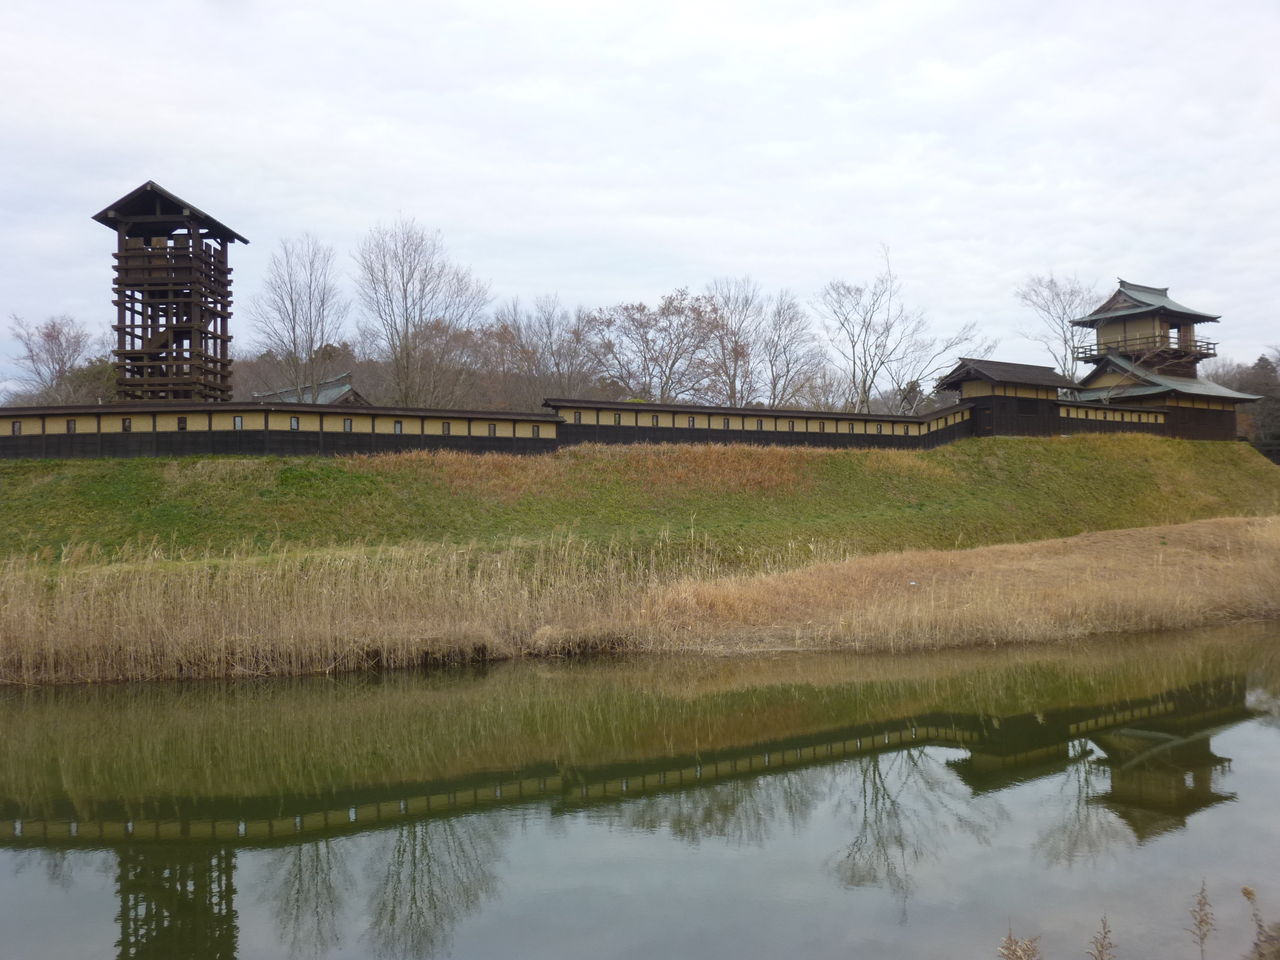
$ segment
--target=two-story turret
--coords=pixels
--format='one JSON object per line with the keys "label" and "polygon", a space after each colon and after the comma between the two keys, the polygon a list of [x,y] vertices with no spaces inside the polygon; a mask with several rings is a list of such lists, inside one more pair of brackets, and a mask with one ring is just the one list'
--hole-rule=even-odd
{"label": "two-story turret", "polygon": [[1241,393],[1198,376],[1198,363],[1216,355],[1217,344],[1197,336],[1197,325],[1218,322],[1219,316],[1194,310],[1170,299],[1167,288],[1144,286],[1120,279],[1118,289],[1093,312],[1072,322],[1076,326],[1095,330],[1095,344],[1078,348],[1076,358],[1095,364],[1095,369],[1082,379],[1078,399],[1089,402],[1165,408],[1168,435],[1199,439],[1231,439],[1237,433],[1235,408],[1238,404],[1258,400],[1258,396]]}

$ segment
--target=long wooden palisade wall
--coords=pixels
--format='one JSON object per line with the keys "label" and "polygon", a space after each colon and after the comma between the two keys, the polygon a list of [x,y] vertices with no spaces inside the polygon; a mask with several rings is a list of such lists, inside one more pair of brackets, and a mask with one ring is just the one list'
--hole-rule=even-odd
{"label": "long wooden palisade wall", "polygon": [[874,448],[927,449],[970,436],[1051,436],[1103,432],[1138,432],[1198,439],[1235,439],[1235,420],[1232,411],[1190,408],[1122,406],[1051,399],[1040,394],[977,394],[955,406],[917,418],[663,405],[549,401],[553,414],[529,414],[465,411],[419,411],[345,406],[225,404],[117,404],[89,407],[0,408],[0,458],[136,457],[211,454],[248,455],[324,455],[391,452],[418,449],[450,449],[477,452],[538,453],[580,443],[732,443]]}
{"label": "long wooden palisade wall", "polygon": [[0,407],[0,458],[27,458],[174,456],[202,454],[259,455],[319,455],[390,452],[419,449],[451,449],[482,452],[533,453],[551,451],[557,444],[554,416],[455,411],[404,411],[341,406],[323,408],[313,405],[295,407],[196,403],[155,405],[112,404],[96,408],[49,408],[8,413]]}

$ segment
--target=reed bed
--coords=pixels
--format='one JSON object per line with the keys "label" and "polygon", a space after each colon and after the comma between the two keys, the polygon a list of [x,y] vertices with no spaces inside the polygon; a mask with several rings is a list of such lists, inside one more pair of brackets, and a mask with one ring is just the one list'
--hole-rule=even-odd
{"label": "reed bed", "polygon": [[723,652],[815,648],[900,651],[1073,639],[1108,632],[1182,628],[1280,616],[1280,518],[1250,518],[1088,534],[1060,540],[957,551],[914,551],[858,557],[831,543],[790,542],[782,549],[753,552],[691,537],[597,543],[565,536],[503,546],[428,544],[187,554],[133,547],[107,554],[97,548],[64,548],[56,560],[40,555],[0,561],[0,682],[29,684],[173,678],[293,675],[404,667],[440,662],[623,651]]}
{"label": "reed bed", "polygon": [[1280,616],[1280,517],[1207,520],[1177,525],[1083,534],[1070,538],[958,551],[912,551],[815,564],[788,573],[685,581],[659,591],[651,609],[664,630],[651,642],[674,649],[693,637],[699,646],[750,647],[770,642],[799,647],[837,647],[895,651],[973,645],[1061,641],[1114,632],[1172,630],[1217,623],[1270,619]]}

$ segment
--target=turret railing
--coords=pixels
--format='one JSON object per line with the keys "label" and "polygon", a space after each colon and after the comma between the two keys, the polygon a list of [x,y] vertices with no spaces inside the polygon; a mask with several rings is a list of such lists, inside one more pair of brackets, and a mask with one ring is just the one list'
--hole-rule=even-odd
{"label": "turret railing", "polygon": [[1192,338],[1181,338],[1174,336],[1158,335],[1111,340],[1075,347],[1073,353],[1075,359],[1089,362],[1097,360],[1110,353],[1136,358],[1166,354],[1171,354],[1189,358],[1206,359],[1217,355],[1217,342]]}

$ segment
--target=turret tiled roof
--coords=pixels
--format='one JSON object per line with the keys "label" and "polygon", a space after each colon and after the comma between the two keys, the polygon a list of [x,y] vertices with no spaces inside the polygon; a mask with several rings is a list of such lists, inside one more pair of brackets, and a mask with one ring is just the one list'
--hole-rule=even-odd
{"label": "turret tiled roof", "polygon": [[1142,285],[1118,279],[1119,287],[1107,301],[1086,316],[1072,321],[1073,325],[1083,327],[1095,327],[1107,321],[1158,311],[1179,316],[1192,323],[1207,322],[1217,322],[1220,317],[1189,308],[1171,299],[1168,295],[1168,289]]}

